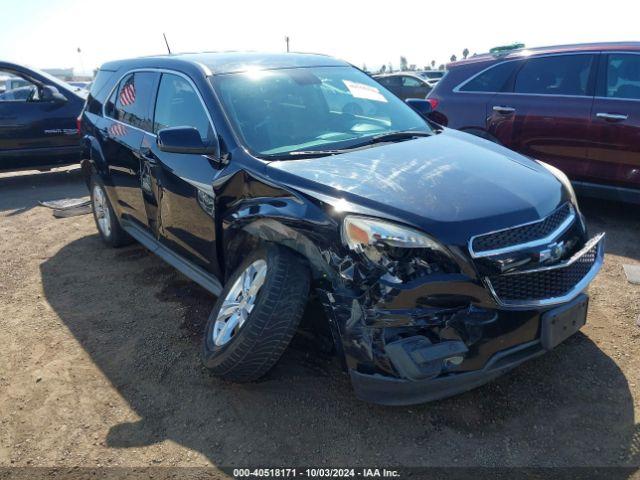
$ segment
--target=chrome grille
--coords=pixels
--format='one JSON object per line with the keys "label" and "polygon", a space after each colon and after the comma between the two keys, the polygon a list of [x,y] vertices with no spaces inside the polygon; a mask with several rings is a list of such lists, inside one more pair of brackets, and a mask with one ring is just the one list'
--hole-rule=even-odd
{"label": "chrome grille", "polygon": [[531,242],[544,241],[550,236],[556,236],[571,225],[575,217],[573,208],[570,203],[566,203],[556,210],[549,216],[539,221],[499,231],[481,235],[474,237],[470,243],[471,253],[475,256],[483,256],[499,254],[501,250],[509,250]]}
{"label": "chrome grille", "polygon": [[530,305],[539,305],[559,303],[580,292],[585,288],[598,271],[602,263],[604,234],[600,234],[589,242],[584,248],[569,260],[555,266],[508,274],[487,277],[486,280],[494,295],[500,304],[517,306]]}

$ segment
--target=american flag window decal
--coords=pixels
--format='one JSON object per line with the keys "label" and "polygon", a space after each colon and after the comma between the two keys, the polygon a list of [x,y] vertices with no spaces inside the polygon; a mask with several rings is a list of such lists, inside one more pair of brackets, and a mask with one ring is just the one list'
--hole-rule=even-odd
{"label": "american flag window decal", "polygon": [[136,98],[136,94],[134,82],[134,76],[132,75],[126,82],[122,88],[119,95],[119,99],[122,106],[126,106],[131,105],[135,102]]}

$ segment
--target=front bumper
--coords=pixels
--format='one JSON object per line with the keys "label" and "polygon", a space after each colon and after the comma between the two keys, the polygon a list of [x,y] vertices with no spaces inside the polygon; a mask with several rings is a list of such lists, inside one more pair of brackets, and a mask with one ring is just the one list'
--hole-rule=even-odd
{"label": "front bumper", "polygon": [[[370,296],[355,297],[332,295],[325,305],[333,315],[334,333],[338,334],[356,395],[363,400],[386,405],[407,405],[448,397],[477,387],[551,348],[543,333],[546,315],[584,302],[584,318],[586,314],[587,297],[583,292],[602,266],[603,236],[597,236],[569,260],[543,271],[564,273],[586,255],[592,255],[588,269],[581,273],[585,278],[566,285],[572,290],[554,301],[522,305],[506,305],[496,300],[494,292],[480,281],[452,276],[441,281],[430,279],[400,286],[384,298],[373,302]],[[427,304],[453,295],[467,299],[466,306],[453,311],[449,308],[432,308]]]}
{"label": "front bumper", "polygon": [[368,375],[352,370],[350,372],[351,382],[357,397],[365,401],[378,404],[399,406],[417,404],[436,400],[452,396],[472,389],[482,385],[498,377],[526,361],[546,353],[539,341],[533,341],[504,350],[494,355],[484,368],[477,370],[424,380],[410,380],[391,377],[378,374]]}
{"label": "front bumper", "polygon": [[[351,379],[356,395],[361,399],[374,403],[390,405],[406,405],[431,401],[451,396],[477,387],[501,375],[523,363],[552,349],[559,343],[579,330],[587,319],[588,295],[582,294],[572,301],[558,308],[549,311],[540,316],[539,334],[537,339],[501,350],[492,355],[482,368],[464,372],[451,372],[438,376],[421,380],[389,377],[381,375],[367,375],[354,370],[350,371]],[[393,364],[398,366],[400,371],[410,374],[420,371],[406,367],[407,363],[419,362],[428,364],[427,372],[435,366],[438,373],[442,370],[441,361],[453,358],[465,346],[460,342],[446,341],[436,345],[425,343],[407,348],[391,348],[386,350]],[[404,340],[399,343],[411,346],[411,339]],[[497,338],[492,343],[498,343],[503,339]]]}

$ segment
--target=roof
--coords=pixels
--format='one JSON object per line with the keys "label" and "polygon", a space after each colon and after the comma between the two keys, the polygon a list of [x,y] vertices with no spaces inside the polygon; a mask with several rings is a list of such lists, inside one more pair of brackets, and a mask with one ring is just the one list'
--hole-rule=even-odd
{"label": "roof", "polygon": [[204,52],[200,53],[185,53],[154,56],[108,62],[103,65],[100,69],[117,70],[123,66],[132,67],[147,67],[168,68],[188,64],[192,66],[198,66],[208,74],[225,74],[257,69],[261,70],[289,68],[337,66],[348,66],[348,63],[328,56],[317,54],[289,53],[234,52]]}
{"label": "roof", "polygon": [[525,48],[506,51],[500,54],[485,53],[447,64],[447,68],[473,63],[491,61],[498,59],[511,59],[525,57],[532,55],[564,53],[590,51],[604,51],[619,50],[640,51],[640,42],[602,42],[598,43],[570,44],[531,48]]}

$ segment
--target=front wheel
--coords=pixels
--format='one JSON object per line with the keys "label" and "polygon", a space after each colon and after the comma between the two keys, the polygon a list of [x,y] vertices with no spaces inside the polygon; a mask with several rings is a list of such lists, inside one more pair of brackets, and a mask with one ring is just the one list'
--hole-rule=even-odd
{"label": "front wheel", "polygon": [[203,341],[203,363],[213,374],[234,382],[248,382],[260,378],[275,365],[290,342],[298,325],[308,298],[310,275],[306,262],[288,249],[275,245],[270,245],[253,252],[231,275],[209,317]]}

